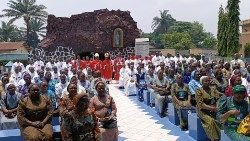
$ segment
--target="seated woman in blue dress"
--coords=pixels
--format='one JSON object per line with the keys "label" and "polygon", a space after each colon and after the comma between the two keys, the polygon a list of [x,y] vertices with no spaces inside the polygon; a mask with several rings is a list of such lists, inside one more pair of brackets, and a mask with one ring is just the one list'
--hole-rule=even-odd
{"label": "seated woman in blue dress", "polygon": [[220,100],[218,104],[217,118],[223,123],[224,127],[224,131],[231,140],[236,141],[243,140],[245,141],[250,140],[250,137],[245,136],[238,133],[237,132],[237,128],[239,124],[249,113],[248,108],[248,104],[246,100],[245,101],[246,94],[245,96],[246,90],[245,86],[241,85],[237,85],[233,87],[233,96],[231,97],[227,97],[223,96]]}
{"label": "seated woman in blue dress", "polygon": [[0,103],[1,107],[1,109],[6,118],[13,118],[15,117],[17,113],[17,109],[19,101],[21,97],[21,94],[15,91],[16,89],[16,88],[14,84],[15,83],[8,83],[7,85],[6,83],[5,90],[5,94],[2,95]]}

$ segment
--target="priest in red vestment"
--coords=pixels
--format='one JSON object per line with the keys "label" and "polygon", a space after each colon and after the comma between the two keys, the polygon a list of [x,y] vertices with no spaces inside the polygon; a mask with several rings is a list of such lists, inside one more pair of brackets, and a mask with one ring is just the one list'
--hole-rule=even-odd
{"label": "priest in red vestment", "polygon": [[112,61],[111,61],[109,53],[105,53],[105,60],[103,60],[102,65],[102,75],[104,79],[105,79],[107,83],[111,82],[112,78],[112,74],[113,70]]}
{"label": "priest in red vestment", "polygon": [[114,76],[114,80],[118,81],[120,76],[120,69],[124,66],[122,65],[126,62],[125,61],[121,56],[119,53],[114,61],[114,69],[115,73]]}
{"label": "priest in red vestment", "polygon": [[93,61],[92,61],[90,65],[92,70],[95,71],[100,71],[101,73],[102,66],[102,62],[99,58],[99,54],[97,53],[95,53],[94,57],[95,57]]}
{"label": "priest in red vestment", "polygon": [[82,57],[82,60],[80,62],[80,67],[78,67],[82,70],[86,68],[87,64],[86,59],[85,61],[85,57]]}

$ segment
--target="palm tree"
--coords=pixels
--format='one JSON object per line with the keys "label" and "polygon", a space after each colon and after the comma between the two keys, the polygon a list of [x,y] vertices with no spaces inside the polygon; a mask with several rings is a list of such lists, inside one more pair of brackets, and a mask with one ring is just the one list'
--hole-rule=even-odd
{"label": "palm tree", "polygon": [[[35,18],[32,18],[30,21],[30,31],[29,36],[27,40],[27,44],[29,47],[33,47],[34,48],[38,46],[38,44],[40,41],[39,37],[45,37],[46,30],[45,23],[39,19]],[[24,27],[22,27],[21,29],[22,31],[26,31],[28,30]]]}
{"label": "palm tree", "polygon": [[160,33],[166,33],[171,25],[173,25],[176,20],[169,14],[168,15],[169,10],[162,10],[164,11],[160,11],[160,17],[154,17],[153,20],[152,25],[152,29],[155,31],[153,32]]}
{"label": "palm tree", "polygon": [[[36,18],[32,18],[30,21],[30,25],[29,23],[30,29],[30,33],[35,33],[39,36],[41,37],[45,37],[46,31],[46,29],[45,22],[44,22],[41,20]],[[25,22],[26,27],[21,27],[22,32],[23,31],[27,31],[27,27],[26,29],[27,26]]]}
{"label": "palm tree", "polygon": [[3,12],[5,12],[4,14],[0,15],[2,17],[11,17],[10,23],[11,23],[18,19],[23,18],[24,22],[25,22],[27,31],[26,32],[27,39],[30,33],[30,22],[31,18],[35,18],[39,19],[43,21],[47,21],[46,20],[48,13],[44,10],[47,8],[43,5],[38,5],[36,4],[36,0],[10,0],[8,4],[9,8],[10,9],[4,9]]}
{"label": "palm tree", "polygon": [[6,23],[7,22],[2,21],[2,26],[0,28],[0,41],[8,42],[12,42],[19,41],[23,40],[23,36],[22,33],[15,25]]}

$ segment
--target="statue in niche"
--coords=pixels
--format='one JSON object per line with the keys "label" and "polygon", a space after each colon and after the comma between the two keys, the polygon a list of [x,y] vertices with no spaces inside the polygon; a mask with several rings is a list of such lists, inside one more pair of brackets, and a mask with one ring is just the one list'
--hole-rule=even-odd
{"label": "statue in niche", "polygon": [[114,38],[113,43],[113,47],[123,47],[123,33],[122,29],[119,28],[115,29],[114,34],[113,40]]}

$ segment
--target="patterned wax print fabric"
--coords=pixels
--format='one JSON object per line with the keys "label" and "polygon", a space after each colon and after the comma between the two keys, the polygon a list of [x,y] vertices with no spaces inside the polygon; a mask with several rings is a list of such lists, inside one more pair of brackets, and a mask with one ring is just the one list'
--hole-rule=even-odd
{"label": "patterned wax print fabric", "polygon": [[220,125],[218,121],[216,119],[216,113],[213,112],[205,109],[204,110],[202,106],[204,102],[204,104],[212,106],[216,106],[216,103],[220,97],[219,94],[219,92],[215,89],[211,88],[210,91],[211,92],[206,92],[203,88],[199,88],[196,92],[196,97],[197,105],[196,109],[198,117],[201,119],[202,123],[202,125],[209,139],[213,140],[220,139]]}
{"label": "patterned wax print fabric", "polygon": [[226,122],[224,123],[223,127],[224,127],[223,129],[225,133],[232,141],[234,140],[241,141],[246,141],[250,140],[250,137],[245,136],[241,134],[237,133],[237,129],[240,122],[247,116],[249,112],[248,105],[247,101],[243,101],[242,103],[238,103],[235,101],[234,101],[233,97],[228,97],[224,96],[219,100],[218,105],[217,118],[219,119],[221,116],[222,115],[226,113],[227,111],[232,110],[236,110],[236,109],[240,111],[240,112],[239,116],[230,116]]}

